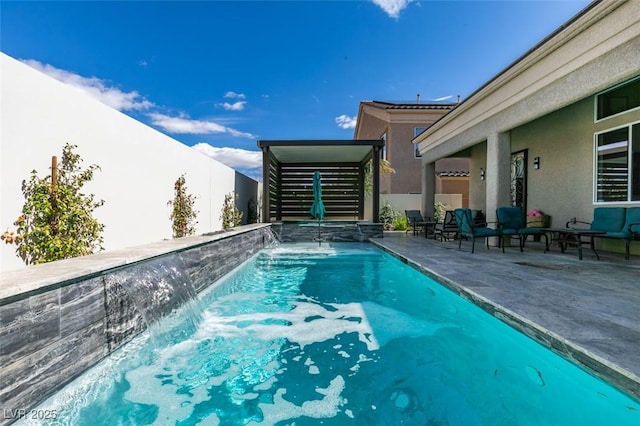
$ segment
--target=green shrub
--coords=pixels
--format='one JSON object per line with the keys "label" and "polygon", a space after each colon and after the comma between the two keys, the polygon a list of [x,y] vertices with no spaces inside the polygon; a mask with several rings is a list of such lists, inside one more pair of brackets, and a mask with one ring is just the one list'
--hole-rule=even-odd
{"label": "green shrub", "polygon": [[259,218],[258,211],[258,204],[255,198],[256,197],[251,197],[248,203],[248,210],[247,223],[250,224],[257,223]]}
{"label": "green shrub", "polygon": [[437,222],[441,222],[445,219],[444,218],[446,210],[446,206],[444,204],[440,202],[436,202],[434,205],[434,220]]}
{"label": "green shrub", "polygon": [[187,193],[186,180],[183,173],[174,183],[174,199],[167,202],[168,206],[173,207],[170,216],[172,223],[173,238],[179,238],[195,234],[196,229],[195,225],[199,222],[195,221],[199,212],[194,209],[196,197]]}
{"label": "green shrub", "polygon": [[25,200],[21,214],[13,224],[18,227],[16,232],[6,231],[1,238],[8,244],[16,244],[16,254],[27,264],[37,264],[90,254],[102,249],[104,226],[93,217],[93,211],[104,204],[104,200],[96,201],[93,194],[86,195],[82,191],[83,186],[93,178],[93,172],[101,168],[93,164],[83,171],[80,166],[82,158],[73,152],[77,146],[66,143],[64,147],[61,162],[57,165],[54,157],[51,175],[42,178],[38,177],[36,170],[32,171],[29,180],[22,181],[22,190]]}
{"label": "green shrub", "polygon": [[386,200],[380,210],[379,216],[380,222],[386,226],[390,226],[394,224],[393,223],[397,214],[393,207]]}
{"label": "green shrub", "polygon": [[398,214],[394,220],[393,222],[393,226],[395,230],[404,231],[402,230],[407,230],[409,226],[408,221],[405,215],[399,214]]}
{"label": "green shrub", "polygon": [[225,230],[238,226],[241,224],[243,213],[237,209],[236,204],[237,194],[236,196],[233,192],[226,195],[222,211],[221,218],[224,231]]}

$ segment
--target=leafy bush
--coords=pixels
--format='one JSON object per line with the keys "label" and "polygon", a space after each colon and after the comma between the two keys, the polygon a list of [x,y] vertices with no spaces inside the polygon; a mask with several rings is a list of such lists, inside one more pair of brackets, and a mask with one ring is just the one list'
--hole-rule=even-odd
{"label": "leafy bush", "polygon": [[251,197],[248,203],[248,211],[247,222],[248,224],[257,223],[259,218],[258,213],[258,204],[254,197]]}
{"label": "leafy bush", "polygon": [[436,202],[434,205],[434,220],[437,222],[442,222],[444,219],[446,208],[445,204],[444,204],[440,202]]}
{"label": "leafy bush", "polygon": [[238,210],[236,206],[236,202],[237,196],[233,192],[226,195],[222,211],[221,217],[223,228],[226,230],[240,225],[242,220],[243,213]]}
{"label": "leafy bush", "polygon": [[18,227],[16,232],[5,231],[1,238],[8,244],[16,244],[16,254],[28,265],[44,263],[57,260],[91,254],[102,249],[104,225],[93,218],[93,211],[104,204],[104,200],[96,201],[93,194],[85,195],[82,191],[83,186],[93,179],[93,172],[101,168],[93,164],[83,171],[80,167],[81,157],[73,152],[78,146],[66,143],[63,148],[63,153],[60,165],[52,164],[52,174],[43,178],[38,177],[36,170],[32,171],[29,180],[22,181],[22,190],[25,200],[21,214],[13,224]]}
{"label": "leafy bush", "polygon": [[175,181],[174,188],[174,199],[167,202],[168,206],[173,207],[170,216],[172,223],[173,238],[179,238],[195,234],[196,229],[195,225],[199,222],[195,221],[199,212],[194,209],[196,197],[187,193],[186,180],[184,174]]}
{"label": "leafy bush", "polygon": [[396,217],[393,222],[393,226],[395,230],[404,231],[402,230],[407,230],[409,226],[408,221],[405,215],[398,213]]}
{"label": "leafy bush", "polygon": [[397,213],[391,205],[386,200],[380,210],[379,217],[380,221],[387,227],[392,226],[396,216],[397,216]]}
{"label": "leafy bush", "polygon": [[408,229],[408,223],[407,219],[404,214],[399,211],[395,210],[385,199],[385,201],[380,211],[380,215],[379,215],[381,223],[383,223],[385,229],[390,230],[404,230]]}

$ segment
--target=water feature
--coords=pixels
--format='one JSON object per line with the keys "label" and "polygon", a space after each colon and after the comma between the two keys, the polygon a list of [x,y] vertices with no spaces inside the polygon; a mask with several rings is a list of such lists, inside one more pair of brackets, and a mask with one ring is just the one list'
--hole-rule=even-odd
{"label": "water feature", "polygon": [[640,423],[640,405],[622,393],[547,350],[395,258],[367,244],[307,244],[284,245],[265,251],[199,295],[205,308],[199,326],[182,333],[180,308],[39,407],[57,412],[57,424],[219,424],[223,425],[262,424],[331,425],[354,424],[380,425],[399,424],[519,425],[596,424],[634,425]]}

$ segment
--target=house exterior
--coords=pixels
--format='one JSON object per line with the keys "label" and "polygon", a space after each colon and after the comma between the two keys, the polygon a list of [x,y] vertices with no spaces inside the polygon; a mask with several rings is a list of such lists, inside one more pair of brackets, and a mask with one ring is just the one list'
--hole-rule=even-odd
{"label": "house exterior", "polygon": [[[410,208],[420,208],[420,200],[422,176],[422,168],[421,155],[418,150],[411,142],[414,138],[455,107],[458,103],[420,103],[419,98],[414,102],[399,102],[365,101],[360,103],[354,139],[385,139],[385,147],[382,153],[382,159],[387,160],[396,173],[382,173],[380,177],[380,190],[385,199],[391,199],[393,203],[407,207],[407,200],[414,199],[416,206]],[[435,171],[436,191],[441,201],[452,206],[468,206],[468,187],[469,159],[464,158],[445,158],[437,162]]]}
{"label": "house exterior", "polygon": [[[594,1],[569,21],[476,91],[449,113],[412,140],[421,154],[423,171],[422,198],[424,209],[428,211],[433,204],[436,183],[434,177],[437,162],[445,158],[467,156],[470,162],[470,208],[484,210],[489,221],[495,220],[496,207],[520,204],[527,212],[535,208],[551,216],[551,226],[562,227],[572,218],[591,222],[594,206],[640,206],[640,0],[628,1]],[[617,251],[621,242],[602,240],[603,249]]]}

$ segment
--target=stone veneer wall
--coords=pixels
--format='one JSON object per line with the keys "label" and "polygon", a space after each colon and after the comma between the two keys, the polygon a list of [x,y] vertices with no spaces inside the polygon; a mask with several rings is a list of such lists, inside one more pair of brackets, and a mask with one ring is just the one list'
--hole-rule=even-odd
{"label": "stone veneer wall", "polygon": [[[143,310],[130,298],[142,277],[147,283],[187,285],[198,292],[204,289],[262,249],[268,239],[269,227],[264,225],[227,236],[220,234],[205,242],[158,256],[68,279],[68,277],[33,290],[0,298],[0,407],[4,410],[0,416],[0,424],[11,423],[108,355],[129,341],[147,327]],[[162,315],[170,312],[178,302],[169,298],[153,305]],[[87,257],[63,261],[86,262]]]}
{"label": "stone veneer wall", "polygon": [[344,242],[360,242],[367,241],[371,238],[383,238],[383,224],[379,223],[337,222],[322,222],[319,226],[311,222],[293,222],[277,222],[272,225],[273,231],[277,234],[280,241],[285,242],[293,242],[318,241],[319,233],[321,241]]}

